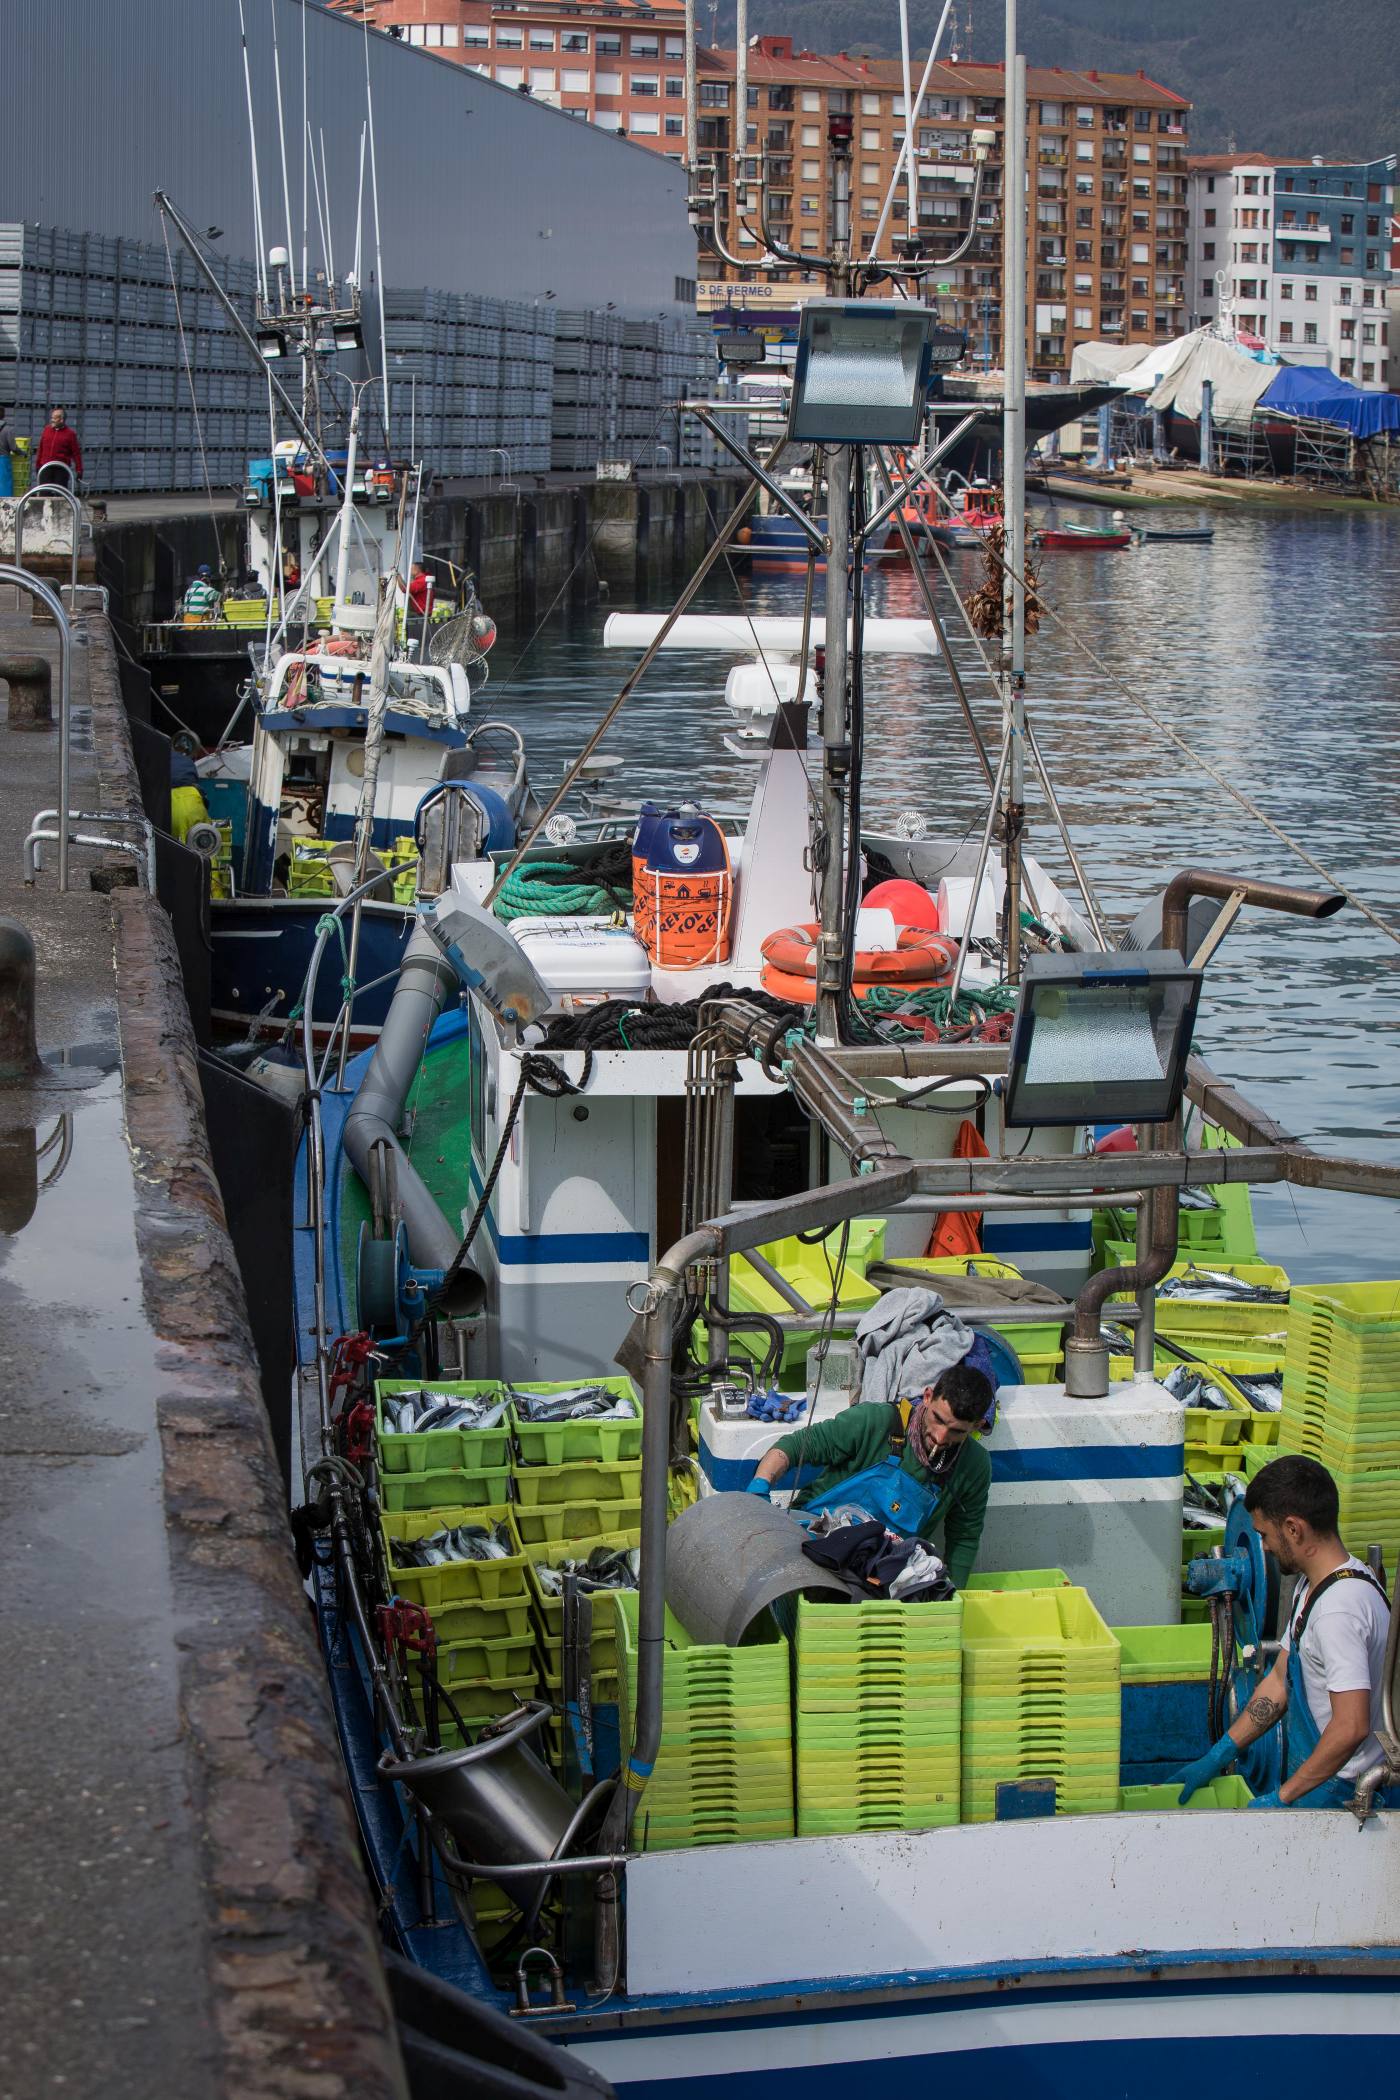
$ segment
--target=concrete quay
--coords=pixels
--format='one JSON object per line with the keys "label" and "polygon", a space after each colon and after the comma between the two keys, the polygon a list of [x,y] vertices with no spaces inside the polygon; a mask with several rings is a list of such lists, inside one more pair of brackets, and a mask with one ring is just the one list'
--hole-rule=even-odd
{"label": "concrete quay", "polygon": [[[75,846],[69,893],[60,895],[53,847],[32,889],[22,884],[21,843],[36,811],[57,803],[58,730],[14,727],[0,699],[0,912],[30,929],[38,952],[37,1034],[44,1067],[31,1081],[0,1085],[0,1568],[8,1810],[0,1914],[0,1979],[9,2013],[0,2092],[8,2100],[63,2093],[141,2100],[168,2093],[402,2100],[406,2087],[317,1644],[295,1564],[240,1276],[209,1151],[194,1038],[171,921],[122,856]],[[73,806],[136,816],[142,806],[112,627],[89,613],[73,621]],[[0,652],[57,656],[57,629],[0,609]]]}

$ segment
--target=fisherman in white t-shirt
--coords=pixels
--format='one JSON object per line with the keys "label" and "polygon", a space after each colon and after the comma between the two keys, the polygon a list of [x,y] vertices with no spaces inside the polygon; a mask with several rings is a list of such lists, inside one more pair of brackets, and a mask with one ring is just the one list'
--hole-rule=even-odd
{"label": "fisherman in white t-shirt", "polygon": [[1183,1806],[1193,1792],[1224,1771],[1238,1753],[1288,1714],[1286,1775],[1277,1789],[1256,1798],[1252,1807],[1344,1807],[1350,1802],[1358,1779],[1383,1758],[1376,1732],[1382,1713],[1382,1685],[1390,1615],[1389,1603],[1379,1579],[1347,1550],[1338,1534],[1339,1497],[1332,1475],[1315,1460],[1290,1454],[1265,1465],[1248,1485],[1244,1502],[1263,1547],[1275,1556],[1282,1571],[1300,1575],[1279,1657],[1243,1713],[1207,1754],[1175,1776]]}

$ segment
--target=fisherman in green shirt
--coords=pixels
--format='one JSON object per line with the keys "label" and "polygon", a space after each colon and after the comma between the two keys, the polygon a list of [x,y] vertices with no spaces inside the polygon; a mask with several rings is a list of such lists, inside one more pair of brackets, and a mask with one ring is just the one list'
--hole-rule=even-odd
{"label": "fisherman in green shirt", "polygon": [[817,1481],[794,1497],[793,1507],[814,1512],[844,1504],[857,1506],[902,1535],[928,1541],[941,1523],[944,1558],[954,1587],[963,1588],[973,1569],[983,1529],[991,1477],[991,1458],[972,1432],[992,1415],[995,1396],[991,1383],[982,1373],[959,1361],[947,1369],[919,1395],[894,1402],[859,1403],[828,1419],[781,1438],[759,1463],[747,1492],[767,1496],[792,1465],[816,1465],[824,1469]]}

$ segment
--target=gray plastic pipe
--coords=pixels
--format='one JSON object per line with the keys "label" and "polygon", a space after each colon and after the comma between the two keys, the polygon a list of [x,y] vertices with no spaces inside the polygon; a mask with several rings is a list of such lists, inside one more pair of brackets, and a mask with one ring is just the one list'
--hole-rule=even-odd
{"label": "gray plastic pipe", "polygon": [[[372,1148],[382,1140],[393,1154],[398,1208],[406,1229],[410,1258],[416,1267],[447,1269],[456,1255],[459,1237],[404,1152],[397,1135],[410,1087],[418,1070],[431,1028],[459,987],[457,977],[430,934],[419,925],[411,937],[402,962],[399,979],[369,1067],[346,1120],[343,1141],[346,1154],[368,1189]],[[476,1271],[463,1267],[450,1310],[460,1316],[475,1311],[484,1300],[484,1286]]]}

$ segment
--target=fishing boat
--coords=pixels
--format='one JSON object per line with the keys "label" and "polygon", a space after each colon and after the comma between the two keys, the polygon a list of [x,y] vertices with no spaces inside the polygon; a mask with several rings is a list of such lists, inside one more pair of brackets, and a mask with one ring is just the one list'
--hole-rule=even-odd
{"label": "fishing boat", "polygon": [[[782,627],[688,615],[739,517],[721,532],[673,611],[611,626],[635,662],[592,739],[513,847],[460,854],[453,802],[422,844],[418,919],[377,1044],[340,1071],[302,1028],[307,1126],[298,1161],[296,1516],[370,1875],[393,1953],[470,2003],[509,2010],[583,2069],[644,2100],[721,2076],[757,2091],[837,2093],[878,2059],[887,2076],[1163,2098],[1204,2063],[1269,2075],[1381,2076],[1400,2011],[1400,1821],[1359,1785],[1354,1812],[1240,1812],[1278,1781],[1277,1728],[1187,1816],[1160,1782],[1253,1694],[1277,1625],[1277,1583],[1219,1461],[1225,1425],[1293,1427],[1263,1393],[1303,1332],[1325,1356],[1339,1321],[1358,1363],[1395,1346],[1394,1297],[1290,1293],[1283,1272],[1250,1262],[1249,1186],[1280,1181],[1394,1199],[1400,1166],[1324,1157],[1292,1139],[1191,1056],[1212,955],[1242,908],[1291,913],[1325,959],[1340,893],[1168,865],[1156,899],[1120,939],[1063,817],[1026,702],[1022,224],[1007,232],[1006,600],[999,748],[973,734],[985,793],[881,828],[862,809],[868,650],[950,658],[931,584],[922,637],[865,615],[863,464],[889,461],[925,412],[923,281],[942,263],[851,258],[849,127],[834,127],[832,296],[803,315],[811,362],[851,315],[887,386],[794,382],[789,430],[818,402],[829,541],[823,611]],[[839,1416],[863,1381],[853,1333],[872,1306],[933,1280],[988,1349],[995,1380],[991,1494],[978,1571],[957,1597],[864,1601],[805,1556],[792,1518],[742,1489],[785,1425]],[[747,809],[720,813],[675,792],[587,827],[565,807],[631,690],[674,650],[743,656],[786,643],[795,697],[777,706]],[[631,909],[520,912],[513,887],[544,856],[587,873],[610,836],[629,868]],[[1204,1377],[1190,1406],[1160,1377],[1250,1337],[1238,1408]],[[1024,836],[1027,764],[1042,784],[1060,876]],[[310,1012],[351,904],[326,912],[300,1002]],[[1381,1491],[1356,1506],[1394,1561],[1400,1502]],[[1197,1444],[1217,1454],[1211,1505],[1186,1491]],[[1019,126],[1008,125],[1007,197],[1024,196]],[[911,296],[857,302],[877,266]],[[805,695],[816,648],[825,651],[816,737]],[[895,414],[887,381],[896,349],[911,390]],[[1400,1663],[1392,1628],[1384,1725]]]}
{"label": "fishing boat", "polygon": [[[470,726],[472,696],[485,685],[496,631],[467,575],[439,602],[419,550],[422,467],[395,468],[362,446],[362,405],[377,379],[351,384],[345,451],[331,449],[326,430],[336,411],[327,359],[360,332],[359,286],[326,286],[314,300],[291,297],[279,271],[278,290],[259,299],[255,344],[277,343],[277,364],[305,374],[299,405],[277,383],[269,454],[251,461],[245,488],[246,580],[178,632],[236,637],[249,668],[231,714],[191,755],[211,824],[196,826],[192,842],[211,856],[212,1009],[216,1026],[248,1037],[282,1032],[307,972],[325,900],[355,888],[360,894],[345,961],[357,993],[346,1024],[351,1042],[370,1038],[383,1020],[412,924],[423,811],[450,793],[464,813],[453,834],[463,852],[510,844],[530,798],[522,740],[508,725]],[[176,207],[165,197],[161,209],[202,269],[199,248]],[[311,1018],[328,1027],[342,1009],[335,987],[327,986]],[[279,408],[294,434],[277,435]]]}
{"label": "fishing boat", "polygon": [[1207,544],[1213,541],[1214,529],[1206,527],[1182,528],[1154,528],[1134,527],[1133,537],[1140,543],[1148,544],[1165,543],[1194,543]]}
{"label": "fishing boat", "polygon": [[946,503],[926,516],[924,529],[928,538],[947,548],[965,549],[982,545],[988,532],[1003,523],[1000,491],[983,484],[959,484],[951,477],[953,486],[945,490]]}

